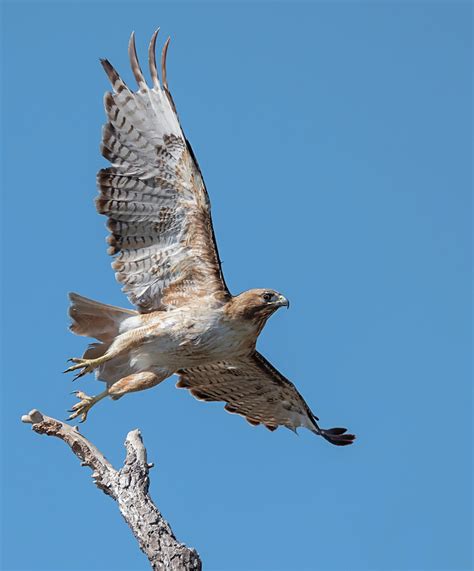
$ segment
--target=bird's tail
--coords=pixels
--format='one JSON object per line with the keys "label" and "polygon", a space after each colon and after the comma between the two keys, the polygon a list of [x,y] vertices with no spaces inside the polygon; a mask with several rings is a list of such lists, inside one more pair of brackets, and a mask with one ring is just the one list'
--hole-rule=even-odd
{"label": "bird's tail", "polygon": [[121,308],[101,303],[87,298],[75,293],[70,293],[69,298],[71,302],[69,309],[69,315],[72,322],[70,326],[70,330],[78,335],[90,337],[94,338],[105,343],[109,343],[118,335],[120,326],[123,320],[138,313],[135,311]]}

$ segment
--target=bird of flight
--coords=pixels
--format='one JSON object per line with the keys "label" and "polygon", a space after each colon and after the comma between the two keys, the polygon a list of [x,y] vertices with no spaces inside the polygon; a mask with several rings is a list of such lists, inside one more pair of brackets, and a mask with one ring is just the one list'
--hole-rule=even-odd
{"label": "bird of flight", "polygon": [[76,390],[79,402],[72,407],[70,419],[80,416],[84,422],[91,407],[107,396],[117,400],[127,393],[151,388],[175,373],[179,376],[178,387],[187,388],[196,398],[206,401],[225,401],[225,410],[244,416],[251,425],[262,424],[271,430],[284,426],[294,431],[303,426],[336,446],[350,445],[356,437],[343,428],[323,429],[297,389],[256,350],[256,341],[267,320],[279,307],[289,307],[288,299],[273,289],[253,289],[234,296],[228,290],[223,275],[212,224],[209,199],[197,161],[181,127],[167,83],[166,60],[169,38],[164,45],[161,60],[161,83],[158,75],[155,52],[158,29],[153,35],[149,48],[149,66],[152,84],[148,86],[138,61],[133,33],[129,43],[129,57],[138,88],[134,93],[124,82],[108,60],[100,60],[114,90],[105,94],[105,108],[108,120],[103,129],[101,152],[112,165],[98,172],[97,211],[107,217],[109,254],[116,256],[112,265],[125,293],[137,310],[124,309],[96,302],[74,293],[70,294],[71,329],[75,334],[97,339],[80,358],[70,359],[74,364],[64,372],[77,371],[75,379],[95,370],[97,378],[106,383],[106,390],[93,397]]}

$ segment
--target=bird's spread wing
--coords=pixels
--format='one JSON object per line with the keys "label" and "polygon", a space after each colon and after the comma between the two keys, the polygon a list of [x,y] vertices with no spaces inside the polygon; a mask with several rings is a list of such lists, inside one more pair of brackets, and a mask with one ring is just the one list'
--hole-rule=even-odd
{"label": "bird's spread wing", "polygon": [[281,425],[295,431],[299,427],[305,427],[336,445],[344,445],[351,444],[355,438],[343,428],[323,429],[318,426],[317,419],[293,384],[280,373],[259,353],[255,352],[251,357],[233,362],[218,362],[179,371],[180,378],[176,386],[187,389],[198,399],[208,401],[226,401],[225,409],[229,412],[242,415],[253,425],[264,424],[269,430],[274,430]]}
{"label": "bird's spread wing", "polygon": [[189,302],[190,297],[212,296],[218,302],[225,301],[229,296],[222,273],[212,225],[209,200],[197,162],[181,128],[166,80],[166,56],[169,39],[163,49],[160,85],[155,60],[155,47],[157,32],[155,32],[149,47],[149,64],[153,87],[147,86],[137,58],[133,33],[130,40],[129,53],[132,69],[139,87],[137,92],[130,90],[107,60],[101,60],[114,91],[105,95],[105,108],[109,122],[103,127],[102,153],[113,165],[98,172],[99,196],[96,203],[98,211],[108,217],[110,254],[117,255],[113,264],[117,278],[130,300],[142,312],[178,307]]}

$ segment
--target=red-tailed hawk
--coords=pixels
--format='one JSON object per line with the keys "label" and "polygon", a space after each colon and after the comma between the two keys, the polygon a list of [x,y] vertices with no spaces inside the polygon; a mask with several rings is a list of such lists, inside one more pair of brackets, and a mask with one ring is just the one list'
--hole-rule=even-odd
{"label": "red-tailed hawk", "polygon": [[281,425],[295,431],[301,425],[336,445],[350,445],[355,437],[342,428],[323,429],[295,386],[273,367],[256,349],[256,341],[268,318],[280,307],[290,305],[285,297],[272,289],[254,289],[233,297],[225,284],[213,231],[208,194],[196,159],[180,125],[166,79],[166,57],[169,41],[165,43],[162,54],[160,84],[155,58],[156,31],[149,46],[149,66],[153,87],[148,86],[138,62],[133,33],[128,45],[132,70],[138,84],[138,92],[130,90],[110,63],[101,60],[114,92],[105,94],[105,107],[108,120],[103,129],[102,154],[112,165],[98,172],[99,197],[96,202],[98,212],[107,216],[109,253],[115,256],[113,264],[117,278],[137,311],[107,305],[70,293],[70,314],[73,333],[97,339],[80,359],[70,359],[75,364],[65,371],[78,371],[76,378],[93,371],[108,387],[94,398],[77,391],[80,401],[72,407],[70,419],[81,416],[84,422],[91,407],[106,396],[117,399],[127,393],[151,388],[175,373],[179,376],[178,387],[187,388],[196,398],[207,401],[224,401],[226,410],[243,416],[253,425],[262,424],[272,431]]}

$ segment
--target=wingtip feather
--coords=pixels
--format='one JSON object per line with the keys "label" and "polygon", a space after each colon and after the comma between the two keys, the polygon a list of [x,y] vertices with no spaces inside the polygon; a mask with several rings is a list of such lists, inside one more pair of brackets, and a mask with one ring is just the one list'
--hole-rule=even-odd
{"label": "wingtip feather", "polygon": [[162,52],[161,62],[162,80],[163,86],[167,92],[168,91],[169,91],[168,87],[167,78],[167,68],[166,70],[167,56],[168,49],[170,42],[171,38],[169,35],[163,47]]}
{"label": "wingtip feather", "polygon": [[100,62],[109,79],[114,91],[118,93],[124,89],[128,89],[125,83],[120,76],[108,59],[104,58],[100,58]]}
{"label": "wingtip feather", "polygon": [[339,446],[344,446],[352,444],[355,440],[356,436],[352,434],[347,434],[347,429],[343,428],[335,427],[337,428],[325,429],[321,429],[319,434],[329,442],[334,445]]}
{"label": "wingtip feather", "polygon": [[128,52],[132,71],[137,82],[138,86],[140,90],[147,90],[147,84],[140,66],[136,50],[135,37],[135,33],[136,32],[132,31],[129,42],[128,47]]}
{"label": "wingtip feather", "polygon": [[148,54],[149,65],[150,73],[152,80],[153,87],[160,87],[156,61],[156,42],[157,38],[160,28],[158,27],[153,34],[149,45]]}

